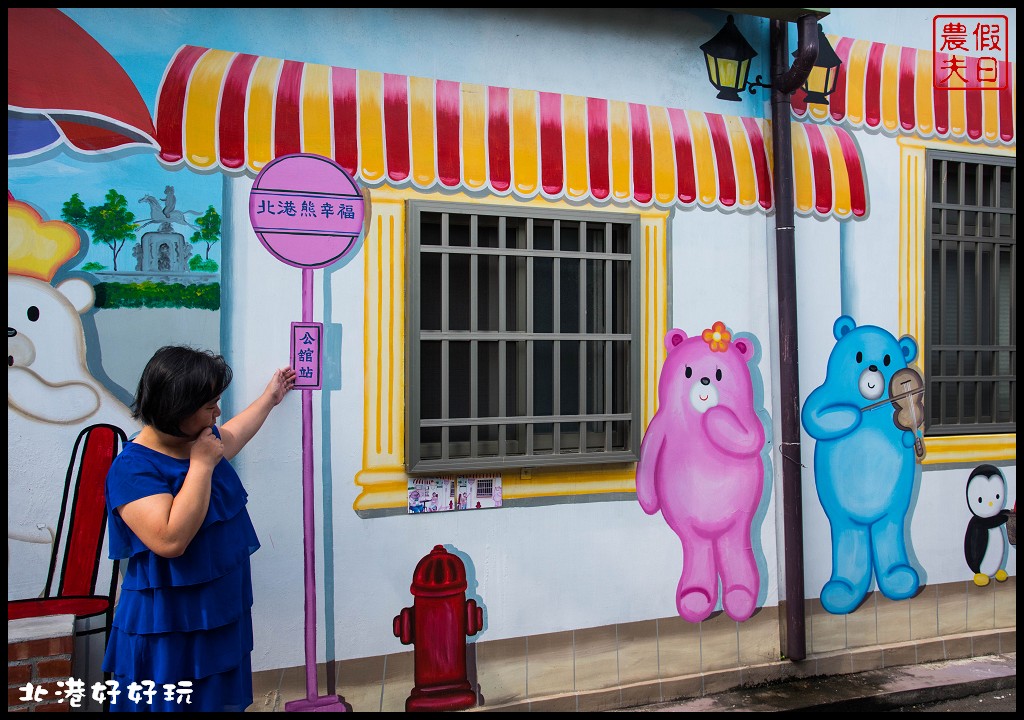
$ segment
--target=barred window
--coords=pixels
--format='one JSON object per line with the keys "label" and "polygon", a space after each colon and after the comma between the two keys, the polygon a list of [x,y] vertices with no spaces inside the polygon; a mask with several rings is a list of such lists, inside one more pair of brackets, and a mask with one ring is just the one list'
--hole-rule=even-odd
{"label": "barred window", "polygon": [[617,214],[416,201],[409,203],[407,363],[408,382],[407,463],[408,472],[438,472],[561,465],[635,462],[640,442],[640,224],[637,216]]}
{"label": "barred window", "polygon": [[961,435],[1015,432],[1016,406],[1015,346],[1016,234],[1016,186],[1015,159],[941,151],[928,151],[928,194],[926,318],[927,359],[926,370],[928,423],[925,431],[930,435]]}

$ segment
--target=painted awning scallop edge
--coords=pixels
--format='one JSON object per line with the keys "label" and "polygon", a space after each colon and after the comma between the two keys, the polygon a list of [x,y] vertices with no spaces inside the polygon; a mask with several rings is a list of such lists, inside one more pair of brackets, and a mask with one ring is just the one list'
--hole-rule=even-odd
{"label": "painted awning scallop edge", "polygon": [[[764,120],[587,97],[457,82],[299,62],[183,45],[168,64],[157,96],[156,129],[161,162],[170,167],[185,165],[197,170],[255,174],[277,156],[310,152],[332,158],[364,184],[427,189],[451,189],[582,202],[625,203],[666,208],[678,206],[766,212],[772,208],[770,123]],[[864,165],[858,146],[845,128],[793,123],[795,175],[799,214],[846,218],[863,216],[868,208]]]}

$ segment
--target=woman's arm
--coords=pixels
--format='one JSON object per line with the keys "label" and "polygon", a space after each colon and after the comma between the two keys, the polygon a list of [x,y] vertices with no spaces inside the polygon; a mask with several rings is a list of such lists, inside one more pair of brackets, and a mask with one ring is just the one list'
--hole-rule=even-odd
{"label": "woman's arm", "polygon": [[126,503],[118,508],[121,518],[143,543],[156,554],[168,558],[175,558],[183,554],[203,523],[209,506],[213,470],[223,456],[224,448],[222,441],[215,436],[210,428],[205,428],[192,446],[189,468],[180,490],[176,496],[166,493],[148,496]]}
{"label": "woman's arm", "polygon": [[287,392],[294,388],[296,371],[288,366],[275,371],[263,394],[243,411],[220,427],[224,448],[224,457],[230,460],[254,437],[269,415],[270,411],[281,402]]}

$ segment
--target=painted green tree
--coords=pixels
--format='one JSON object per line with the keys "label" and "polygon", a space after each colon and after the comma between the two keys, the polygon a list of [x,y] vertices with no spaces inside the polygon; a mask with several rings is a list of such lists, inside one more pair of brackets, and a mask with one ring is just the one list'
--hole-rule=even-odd
{"label": "painted green tree", "polygon": [[78,193],[74,193],[70,199],[64,203],[61,213],[62,220],[89,233],[94,245],[104,244],[111,250],[113,258],[113,270],[117,272],[117,258],[127,239],[134,239],[136,230],[135,215],[128,208],[126,198],[115,190],[110,188],[105,197],[106,203],[87,208]]}
{"label": "painted green tree", "polygon": [[213,244],[220,241],[221,237],[221,218],[213,206],[211,205],[203,215],[195,220],[195,225],[201,228],[191,236],[191,242],[194,244],[201,242],[206,243],[205,259],[209,262],[209,254]]}

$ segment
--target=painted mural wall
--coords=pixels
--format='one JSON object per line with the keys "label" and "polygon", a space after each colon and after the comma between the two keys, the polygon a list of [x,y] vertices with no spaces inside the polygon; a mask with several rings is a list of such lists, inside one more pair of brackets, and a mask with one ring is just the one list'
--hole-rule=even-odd
{"label": "painted mural wall", "polygon": [[[288,362],[291,329],[308,303],[323,329],[323,381],[312,400],[314,527],[303,526],[303,416],[298,392],[289,396],[236,461],[262,547],[253,557],[254,671],[303,665],[303,539],[315,537],[319,659],[356,658],[396,651],[391,619],[409,602],[409,576],[422,556],[439,544],[458,554],[486,619],[474,642],[680,615],[694,624],[719,611],[739,622],[781,601],[782,534],[778,390],[769,112],[764,94],[733,103],[714,99],[698,49],[723,23],[717,11],[594,11],[386,9],[68,9],[14,17],[37,31],[16,42],[9,31],[9,189],[9,601],[42,594],[68,465],[82,427],[102,421],[135,433],[129,406],[142,367],[157,347],[180,342],[224,353],[236,373],[222,405],[227,418],[264,387],[267,372]],[[643,240],[641,400],[645,434],[638,465],[601,469],[501,471],[501,504],[481,512],[409,513],[405,457],[407,216],[409,200],[623,212],[639,217]],[[908,223],[904,198],[906,143],[924,141],[1015,156],[1015,135],[995,125],[980,134],[889,123],[900,104],[885,96],[873,114],[851,102],[827,119],[817,106],[794,104],[803,504],[807,595],[844,614],[875,587],[892,599],[908,598],[922,585],[1016,574],[1015,547],[996,563],[968,560],[965,536],[976,515],[966,488],[976,468],[1013,508],[1016,498],[1015,447],[928,464],[914,453],[914,429],[898,429],[884,409],[862,413],[857,354],[880,348],[882,381],[915,361],[920,328],[902,280]],[[335,158],[366,189],[368,222],[359,244],[343,260],[308,273],[272,257],[251,228],[250,197],[256,173],[274,157],[297,151]],[[898,22],[880,24],[870,14],[837,8],[822,24],[852,66],[869,64],[868,45],[931,49],[932,11],[893,10]],[[857,498],[828,493],[864,479],[898,489],[882,521]],[[825,393],[848,416],[851,401],[871,452],[849,447],[819,399]],[[743,15],[737,21],[758,52],[758,72],[767,76],[767,22]],[[896,553],[899,581],[847,546],[871,533],[876,557]],[[845,577],[849,592],[833,602],[828,588]],[[863,349],[845,348],[874,327]]]}

